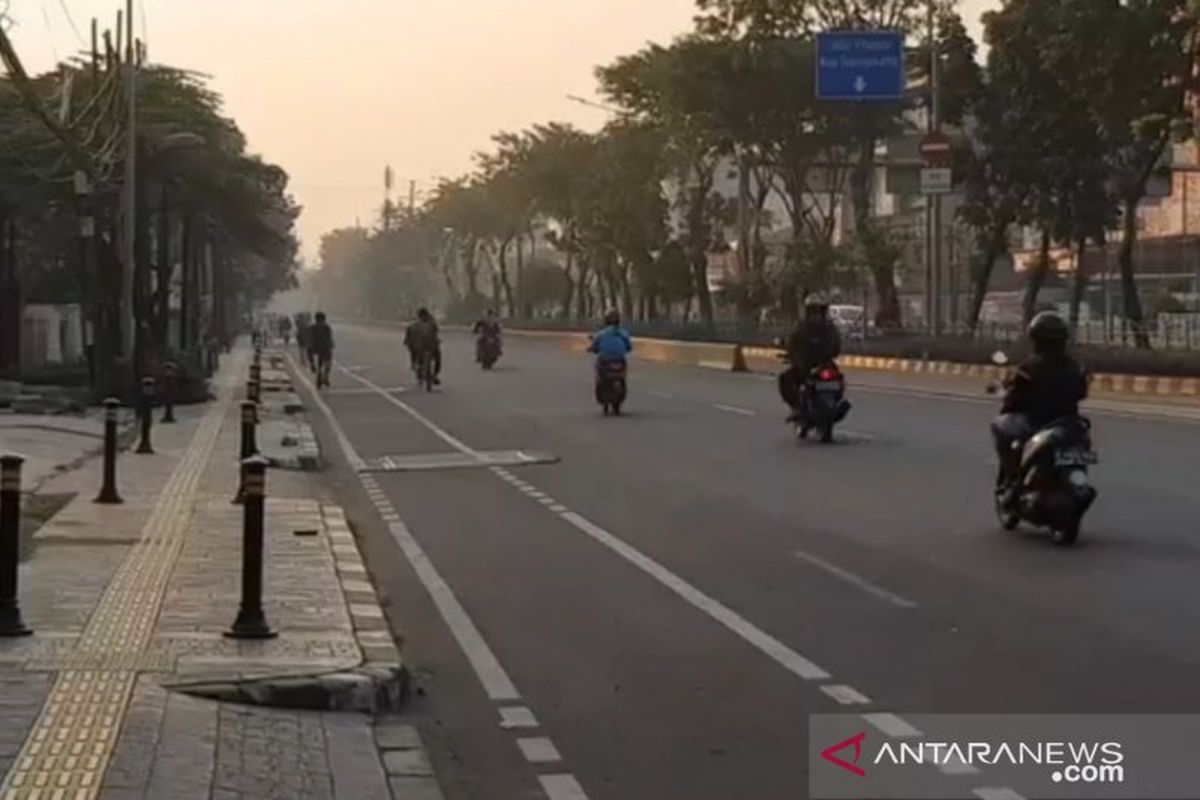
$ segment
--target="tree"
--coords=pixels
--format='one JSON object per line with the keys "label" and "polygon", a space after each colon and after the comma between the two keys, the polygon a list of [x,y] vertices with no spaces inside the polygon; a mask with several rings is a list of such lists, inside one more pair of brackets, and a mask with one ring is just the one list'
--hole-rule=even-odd
{"label": "tree", "polygon": [[[1111,184],[1122,205],[1122,235],[1119,258],[1125,317],[1131,325],[1138,347],[1150,348],[1150,340],[1136,283],[1134,257],[1138,233],[1138,209],[1171,141],[1193,135],[1191,99],[1199,85],[1195,66],[1200,55],[1200,27],[1194,3],[1187,0],[1102,0],[1110,12],[1109,40],[1100,53],[1100,67],[1075,76],[1081,91],[1087,91],[1093,100],[1093,112],[1104,142]],[[1072,5],[1079,6],[1084,0],[1074,0]]]}
{"label": "tree", "polygon": [[698,298],[701,318],[708,325],[714,320],[714,306],[708,282],[708,252],[721,228],[724,211],[713,191],[724,150],[719,126],[712,116],[713,106],[696,102],[697,96],[709,91],[719,77],[723,64],[722,52],[710,43],[694,37],[681,39],[668,48],[653,45],[636,54],[618,59],[615,63],[597,71],[603,93],[612,101],[629,110],[630,114],[648,123],[660,125],[667,135],[666,159],[670,167],[676,205],[681,213],[682,244],[690,264],[694,294]]}

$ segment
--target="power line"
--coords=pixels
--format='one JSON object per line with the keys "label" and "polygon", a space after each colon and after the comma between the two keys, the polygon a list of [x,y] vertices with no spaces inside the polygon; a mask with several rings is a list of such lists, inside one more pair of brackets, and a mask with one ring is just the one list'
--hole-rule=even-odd
{"label": "power line", "polygon": [[147,9],[150,0],[143,0],[138,6],[142,31],[142,38],[143,46],[148,50],[148,32]]}
{"label": "power line", "polygon": [[51,50],[56,64],[60,62],[60,60],[56,44],[54,43],[55,36],[45,4],[43,0],[40,6]]}
{"label": "power line", "polygon": [[74,32],[80,44],[86,48],[89,46],[87,42],[75,22],[66,4],[66,0],[59,0],[59,4],[71,28]]}

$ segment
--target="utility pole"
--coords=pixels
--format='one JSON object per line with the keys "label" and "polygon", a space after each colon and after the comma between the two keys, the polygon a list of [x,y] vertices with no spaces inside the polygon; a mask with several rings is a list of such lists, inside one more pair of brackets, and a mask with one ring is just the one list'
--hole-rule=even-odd
{"label": "utility pole", "polygon": [[124,222],[124,255],[122,273],[120,306],[121,310],[122,353],[126,356],[133,356],[137,337],[134,304],[134,298],[137,225],[136,219],[137,209],[136,185],[137,173],[137,68],[134,56],[133,25],[133,0],[126,0],[125,19],[125,44],[127,111],[127,133],[123,204]]}
{"label": "utility pole", "polygon": [[[942,250],[941,246],[942,230],[942,206],[940,194],[928,194],[927,198],[926,253],[926,311],[928,331],[932,336],[939,336],[942,329]],[[930,95],[928,111],[928,131],[930,135],[941,134],[940,103],[940,55],[937,40],[937,21],[935,0],[928,0],[928,43],[930,51]]]}
{"label": "utility pole", "polygon": [[409,180],[409,214],[410,218],[415,216],[416,188],[416,180]]}

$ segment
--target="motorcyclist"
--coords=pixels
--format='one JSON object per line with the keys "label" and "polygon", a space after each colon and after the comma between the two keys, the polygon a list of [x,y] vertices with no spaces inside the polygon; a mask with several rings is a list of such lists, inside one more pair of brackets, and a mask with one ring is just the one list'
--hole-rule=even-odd
{"label": "motorcyclist", "polygon": [[608,363],[618,362],[624,363],[633,349],[633,344],[630,335],[621,325],[621,317],[619,311],[611,310],[605,314],[604,323],[605,327],[593,335],[588,351],[597,355],[596,364],[596,376],[599,381],[602,366]]}
{"label": "motorcyclist", "polygon": [[433,383],[440,384],[440,375],[442,364],[442,358],[438,325],[432,314],[423,307],[418,310],[417,319],[406,332],[406,344],[409,348],[415,363],[418,358],[426,353],[430,354],[432,359]]}
{"label": "motorcyclist", "polygon": [[478,363],[483,363],[483,351],[484,343],[490,338],[495,340],[498,346],[501,336],[501,326],[493,309],[487,309],[484,314],[474,325],[473,332],[477,339],[477,359]]}
{"label": "motorcyclist", "polygon": [[804,320],[794,329],[785,342],[785,348],[791,366],[779,376],[779,390],[782,398],[792,411],[788,419],[789,424],[798,421],[802,413],[802,391],[812,371],[823,364],[835,359],[841,354],[841,336],[836,326],[829,318],[829,303],[822,295],[811,295],[806,299]]}
{"label": "motorcyclist", "polygon": [[1084,368],[1067,353],[1071,330],[1068,324],[1058,313],[1048,311],[1037,314],[1030,324],[1027,332],[1035,353],[1020,364],[1004,382],[1005,392],[1000,414],[991,425],[1000,466],[999,491],[1009,492],[1020,471],[1022,446],[1033,434],[1058,419],[1078,415],[1080,402],[1088,396],[1088,377]]}

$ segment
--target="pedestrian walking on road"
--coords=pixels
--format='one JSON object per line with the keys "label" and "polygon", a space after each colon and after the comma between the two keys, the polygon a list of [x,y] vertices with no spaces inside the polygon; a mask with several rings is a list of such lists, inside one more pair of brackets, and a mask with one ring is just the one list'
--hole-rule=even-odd
{"label": "pedestrian walking on road", "polygon": [[324,312],[317,312],[314,323],[307,332],[309,357],[316,367],[317,381],[317,388],[327,388],[330,384],[329,378],[334,347],[333,335]]}

